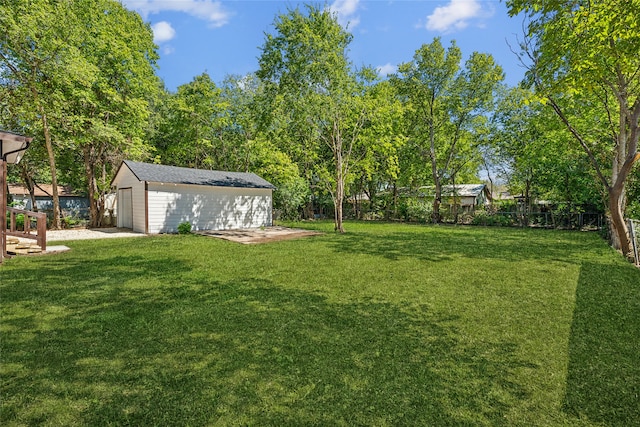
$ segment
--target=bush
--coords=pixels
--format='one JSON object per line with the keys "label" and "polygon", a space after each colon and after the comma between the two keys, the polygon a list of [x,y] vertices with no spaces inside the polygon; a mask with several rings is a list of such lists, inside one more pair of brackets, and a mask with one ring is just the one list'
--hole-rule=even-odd
{"label": "bush", "polygon": [[[25,218],[24,214],[17,214],[15,217],[16,226],[16,230],[20,231],[24,230],[24,224]],[[10,227],[10,214],[6,214],[6,228],[9,229]]]}
{"label": "bush", "polygon": [[640,201],[631,201],[628,205],[626,209],[626,214],[627,218],[640,219]]}
{"label": "bush", "polygon": [[487,210],[482,207],[474,212],[473,218],[470,223],[474,225],[493,226],[509,226],[513,225],[513,218],[508,215],[504,215],[494,211],[491,209]]}
{"label": "bush", "polygon": [[433,210],[432,207],[432,203],[424,200],[419,199],[407,198],[401,207],[401,210],[403,215],[407,221],[418,222],[427,223],[425,222],[430,222]]}
{"label": "bush", "polygon": [[190,234],[192,229],[192,225],[188,222],[183,222],[179,224],[177,229],[179,234]]}
{"label": "bush", "polygon": [[274,208],[278,210],[278,215],[279,219],[290,220],[296,220],[300,219],[300,214],[301,208],[308,199],[310,194],[309,186],[304,178],[296,177],[278,185],[278,189],[273,192],[273,198]]}

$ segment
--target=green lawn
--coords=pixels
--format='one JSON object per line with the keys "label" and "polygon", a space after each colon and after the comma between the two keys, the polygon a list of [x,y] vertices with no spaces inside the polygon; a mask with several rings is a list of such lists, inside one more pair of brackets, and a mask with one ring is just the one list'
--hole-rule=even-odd
{"label": "green lawn", "polygon": [[0,269],[1,345],[1,425],[230,425],[459,426],[532,425],[625,426],[640,425],[640,271],[615,254],[596,234],[557,231],[361,223],[346,223],[347,235],[334,234],[330,223],[294,224],[329,232],[323,236],[259,245],[243,245],[201,236],[172,236],[68,242],[73,251],[61,255],[10,259]]}

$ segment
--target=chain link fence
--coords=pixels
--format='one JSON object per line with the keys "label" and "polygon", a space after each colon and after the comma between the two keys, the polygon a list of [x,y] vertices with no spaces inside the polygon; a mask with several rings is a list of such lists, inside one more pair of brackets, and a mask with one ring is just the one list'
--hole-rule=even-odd
{"label": "chain link fence", "polygon": [[630,236],[631,240],[635,263],[636,266],[640,267],[640,252],[639,254],[640,248],[640,221],[631,219],[628,219],[628,224]]}
{"label": "chain link fence", "polygon": [[493,215],[509,219],[512,225],[557,229],[580,230],[586,231],[590,230],[594,231],[603,229],[605,222],[605,218],[603,214],[590,212],[582,213],[559,213],[545,212],[541,213],[537,212],[525,214],[521,212],[497,212]]}

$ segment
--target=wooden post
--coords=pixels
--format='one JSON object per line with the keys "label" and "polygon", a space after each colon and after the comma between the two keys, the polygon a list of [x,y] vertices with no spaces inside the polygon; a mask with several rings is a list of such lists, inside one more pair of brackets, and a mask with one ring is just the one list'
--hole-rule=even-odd
{"label": "wooden post", "polygon": [[10,132],[0,130],[0,219],[2,223],[0,227],[0,265],[7,256],[6,247],[6,241],[7,229],[6,225],[7,203],[7,163],[18,163],[23,153],[27,149],[33,138],[20,135]]}
{"label": "wooden post", "polygon": [[40,247],[42,251],[46,251],[46,231],[47,233],[46,224],[46,213],[36,213],[37,223],[37,243]]}

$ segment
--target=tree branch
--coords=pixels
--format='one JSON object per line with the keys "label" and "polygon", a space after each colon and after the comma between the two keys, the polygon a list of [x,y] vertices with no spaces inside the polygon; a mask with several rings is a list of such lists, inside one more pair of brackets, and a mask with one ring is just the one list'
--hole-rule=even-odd
{"label": "tree branch", "polygon": [[22,72],[16,68],[2,52],[0,52],[0,58],[7,66],[12,72],[12,73],[16,75],[16,78],[18,78],[18,80],[21,80],[22,74]]}
{"label": "tree branch", "polygon": [[602,172],[595,156],[585,140],[582,136],[571,124],[568,119],[553,98],[549,95],[547,95],[547,99],[548,99],[552,108],[570,132],[578,141],[585,151],[589,158],[600,180],[606,188],[610,188],[610,184]]}

